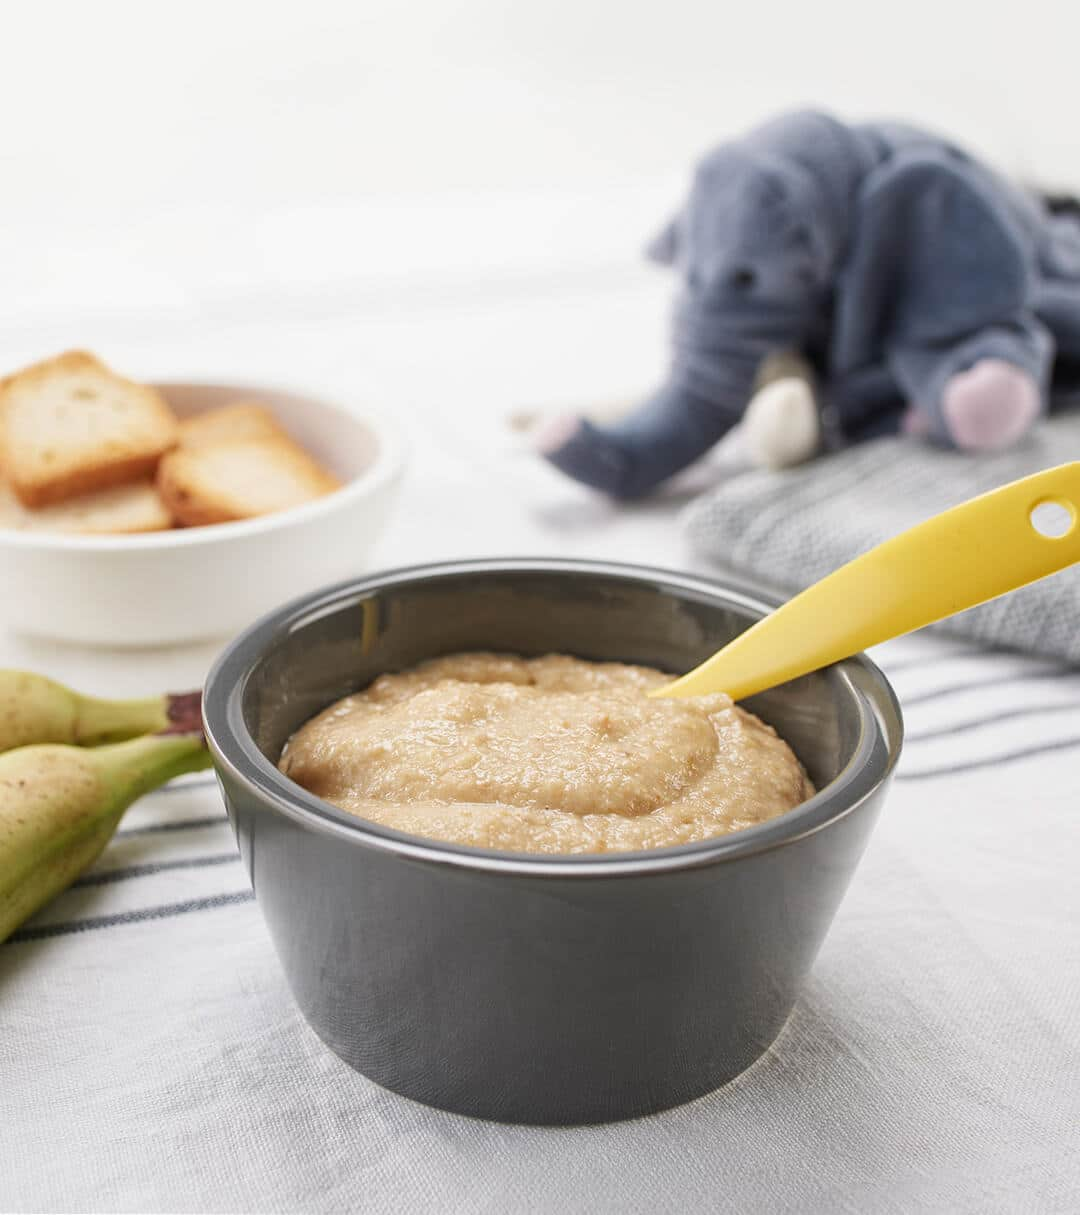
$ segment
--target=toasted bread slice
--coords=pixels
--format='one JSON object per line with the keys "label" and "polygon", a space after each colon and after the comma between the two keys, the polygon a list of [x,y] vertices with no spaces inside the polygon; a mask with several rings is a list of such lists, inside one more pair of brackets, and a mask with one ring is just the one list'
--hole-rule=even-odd
{"label": "toasted bread slice", "polygon": [[36,509],[25,508],[5,484],[0,483],[0,526],[19,530],[87,534],[128,534],[166,530],[172,526],[172,519],[152,482],[143,481],[109,488]]}
{"label": "toasted bread slice", "polygon": [[168,510],[182,525],[193,526],[240,520],[287,509],[333,491],[340,483],[287,437],[249,439],[178,448],[161,460],[156,483]]}
{"label": "toasted bread slice", "polygon": [[161,455],[177,442],[177,423],[167,403],[155,390],[117,376],[91,354],[74,350],[21,371],[0,383],[0,452],[8,482],[24,506],[35,507],[151,476]]}
{"label": "toasted bread slice", "polygon": [[268,438],[288,438],[287,434],[270,411],[260,403],[252,401],[239,401],[183,419],[180,425],[179,440],[181,446],[192,448],[212,443]]}

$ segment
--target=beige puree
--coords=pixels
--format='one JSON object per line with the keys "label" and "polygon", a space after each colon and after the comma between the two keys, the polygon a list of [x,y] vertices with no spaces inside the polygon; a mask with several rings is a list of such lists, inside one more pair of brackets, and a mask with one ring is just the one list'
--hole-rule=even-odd
{"label": "beige puree", "polygon": [[598,853],[662,847],[706,839],[760,823],[788,811],[813,794],[813,788],[790,748],[771,728],[721,694],[680,700],[649,700],[644,693],[670,678],[655,669],[611,663],[593,663],[557,654],[531,660],[489,653],[468,653],[437,659],[397,675],[383,675],[364,691],[341,700],[306,723],[287,744],[279,764],[281,771],[311,792],[353,814],[407,833],[482,847],[547,854]]}

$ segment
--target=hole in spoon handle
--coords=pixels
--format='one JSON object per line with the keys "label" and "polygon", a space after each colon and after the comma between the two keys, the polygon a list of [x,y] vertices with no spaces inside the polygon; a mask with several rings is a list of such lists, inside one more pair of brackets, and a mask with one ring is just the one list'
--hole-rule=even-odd
{"label": "hole in spoon handle", "polygon": [[1045,497],[1035,503],[1029,513],[1029,519],[1032,527],[1037,534],[1051,540],[1063,539],[1070,534],[1076,525],[1077,517],[1077,510],[1074,504],[1063,498],[1057,497]]}

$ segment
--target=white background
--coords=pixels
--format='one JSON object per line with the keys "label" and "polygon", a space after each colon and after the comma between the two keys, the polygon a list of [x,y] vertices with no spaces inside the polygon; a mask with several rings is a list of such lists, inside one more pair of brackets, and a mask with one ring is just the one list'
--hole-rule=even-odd
{"label": "white background", "polygon": [[[1080,25],[1073,6],[1041,0],[1018,6],[915,0],[896,6],[829,0],[808,6],[672,0],[661,5],[611,0],[437,0],[276,3],[44,2],[2,8],[0,91],[0,326],[7,363],[73,343],[93,344],[137,373],[256,371],[305,378],[320,367],[349,390],[404,405],[440,386],[510,408],[537,396],[557,402],[637,392],[662,362],[667,279],[639,264],[639,247],[675,200],[693,157],[711,143],[784,106],[821,104],[846,117],[898,116],[944,128],[1026,178],[1056,185],[1080,185],[1080,109],[1076,96]],[[403,316],[432,316],[446,317],[446,334],[425,340],[427,374],[421,373]],[[262,352],[249,331],[265,322],[296,324],[296,341]],[[333,341],[311,344],[308,329],[342,323]],[[516,348],[512,376],[492,352]]]}

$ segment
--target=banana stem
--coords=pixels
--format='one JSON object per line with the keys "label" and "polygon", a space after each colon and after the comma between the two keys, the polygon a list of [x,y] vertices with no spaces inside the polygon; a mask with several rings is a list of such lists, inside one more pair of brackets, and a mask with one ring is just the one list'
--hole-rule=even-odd
{"label": "banana stem", "polygon": [[167,698],[158,695],[153,697],[118,700],[87,698],[79,702],[73,741],[78,745],[89,746],[112,743],[139,735],[153,734],[166,728],[169,720]]}
{"label": "banana stem", "polygon": [[108,744],[169,729],[173,732],[199,728],[200,692],[115,700],[85,695],[42,675],[27,671],[0,669],[0,753],[37,744],[71,744],[85,747]]}
{"label": "banana stem", "polygon": [[147,792],[180,775],[209,768],[211,760],[201,733],[177,733],[163,732],[97,748],[94,752],[113,794],[111,809],[125,807]]}

